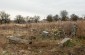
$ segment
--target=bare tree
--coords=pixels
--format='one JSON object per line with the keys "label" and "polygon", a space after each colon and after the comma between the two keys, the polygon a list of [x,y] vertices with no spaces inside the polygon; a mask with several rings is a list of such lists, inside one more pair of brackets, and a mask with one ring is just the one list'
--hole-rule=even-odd
{"label": "bare tree", "polygon": [[22,15],[17,15],[14,21],[15,23],[19,23],[20,24],[25,23],[25,21],[24,17],[20,16]]}
{"label": "bare tree", "polygon": [[70,16],[72,21],[77,21],[79,18],[77,15],[73,14]]}
{"label": "bare tree", "polygon": [[10,15],[6,13],[3,11],[1,11],[0,14],[0,21],[1,25],[3,23],[7,24],[5,23],[10,23]]}
{"label": "bare tree", "polygon": [[61,11],[60,16],[61,14],[61,20],[63,21],[67,20],[67,18],[68,12],[66,10],[62,10],[64,11]]}
{"label": "bare tree", "polygon": [[34,18],[33,16],[34,20],[36,23],[39,22],[40,16],[34,16]]}
{"label": "bare tree", "polygon": [[57,15],[53,16],[53,20],[56,21],[60,20],[59,19],[59,17],[60,16]]}
{"label": "bare tree", "polygon": [[53,18],[51,14],[49,15],[48,15],[46,20],[49,22],[52,22],[53,21],[52,17]]}

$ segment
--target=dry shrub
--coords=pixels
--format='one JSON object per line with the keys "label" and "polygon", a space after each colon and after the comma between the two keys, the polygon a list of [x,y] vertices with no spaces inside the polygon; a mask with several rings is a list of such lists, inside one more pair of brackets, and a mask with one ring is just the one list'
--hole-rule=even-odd
{"label": "dry shrub", "polygon": [[[18,35],[18,33],[22,35],[26,34],[24,35],[26,36],[27,34],[28,38],[30,36],[38,36],[43,32],[41,31],[45,31],[45,30],[49,32],[52,32],[52,29],[56,30],[57,29],[60,27],[65,30],[63,31],[67,34],[65,35],[68,35],[68,38],[71,33],[71,28],[74,23],[76,23],[78,27],[77,32],[77,36],[82,36],[80,35],[85,36],[85,26],[84,28],[85,24],[85,21],[79,21],[75,22],[71,21],[58,21],[58,22],[44,23],[38,23],[24,24],[9,24],[3,25],[5,24],[1,25],[0,26],[1,33],[3,31],[11,31],[9,32],[3,32],[3,35],[5,33],[9,33],[10,35],[14,33],[13,32],[17,33]],[[30,31],[33,29],[37,30],[35,31]]]}
{"label": "dry shrub", "polygon": [[67,21],[69,22],[63,22],[62,27],[63,28],[65,33],[66,33],[67,36],[68,34],[68,38],[71,34],[72,26],[73,26],[73,22]]}
{"label": "dry shrub", "polygon": [[77,32],[77,36],[80,37],[81,36],[82,37],[83,36],[84,38],[85,34],[85,21],[78,21],[77,24],[78,28]]}

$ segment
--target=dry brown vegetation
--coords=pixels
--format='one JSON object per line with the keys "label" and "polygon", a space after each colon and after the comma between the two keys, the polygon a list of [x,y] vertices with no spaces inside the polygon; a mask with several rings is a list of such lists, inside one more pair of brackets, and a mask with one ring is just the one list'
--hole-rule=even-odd
{"label": "dry brown vegetation", "polygon": [[[24,55],[22,54],[29,55],[84,55],[85,53],[85,40],[83,39],[78,38],[81,37],[85,37],[85,21],[75,21],[77,22],[69,21],[57,21],[59,22],[44,23],[39,23],[23,24],[4,24],[0,25],[0,55],[3,55],[2,53],[6,52],[5,53],[4,55],[7,55],[5,54],[12,55]],[[70,47],[60,47],[58,44],[58,42],[61,40],[56,39],[58,40],[54,40],[53,36],[51,34],[50,37],[44,38],[43,40],[43,37],[41,35],[42,31],[46,30],[46,31],[50,32],[50,34],[54,31],[59,29],[60,27],[64,29],[67,34],[67,37],[71,37],[72,38],[72,41],[74,44],[74,46]],[[12,35],[25,39],[30,40],[31,38],[32,44],[27,45],[19,44],[11,44],[9,43],[7,38],[5,37],[9,36],[13,36]],[[77,24],[78,28],[77,31],[77,35],[74,37],[72,37],[69,35],[70,31],[71,31],[71,27],[73,23]],[[35,37],[34,39],[32,38]]]}

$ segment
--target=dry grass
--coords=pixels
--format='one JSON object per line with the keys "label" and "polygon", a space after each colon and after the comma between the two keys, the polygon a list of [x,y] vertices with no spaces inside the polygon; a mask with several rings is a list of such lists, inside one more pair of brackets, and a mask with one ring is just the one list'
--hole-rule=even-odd
{"label": "dry grass", "polygon": [[[71,26],[72,28],[73,23],[76,23],[78,27],[77,33],[77,37],[84,36],[85,36],[85,21],[79,21],[75,22],[71,21],[64,21],[66,22],[62,21],[57,21],[59,22],[44,23],[38,23],[24,24],[6,24],[0,25],[0,51],[2,51],[2,49],[8,50],[7,51],[12,53],[12,52],[16,53],[15,52],[19,55],[19,54],[18,50],[22,50],[23,49],[29,52],[25,52],[27,53],[31,52],[31,54],[32,55],[57,55],[55,54],[60,55],[65,55],[69,53],[67,52],[69,52],[73,53],[73,49],[75,49],[75,47],[80,47],[78,46],[84,45],[85,47],[85,41],[83,40],[78,39],[74,38],[73,41],[73,42],[77,45],[71,48],[66,47],[68,48],[62,48],[57,45],[57,44],[59,40],[49,39],[50,38],[46,39],[42,39],[40,34],[43,33],[41,32],[45,30],[51,33],[54,32],[52,31],[60,28],[61,27],[67,34],[69,38],[70,36],[69,35],[71,31]],[[28,49],[26,45],[18,45],[10,44],[6,43],[9,41],[5,38],[8,36],[10,36],[11,35],[20,36],[20,38],[28,39],[33,36],[37,38],[35,41],[34,39],[32,45],[29,45],[29,46]],[[22,54],[20,54],[20,55],[24,55]],[[30,55],[30,54],[26,54],[29,55]],[[53,37],[52,35],[51,37]],[[17,51],[15,51],[16,49]],[[68,50],[65,50],[66,49]],[[64,50],[66,51],[63,51]]]}

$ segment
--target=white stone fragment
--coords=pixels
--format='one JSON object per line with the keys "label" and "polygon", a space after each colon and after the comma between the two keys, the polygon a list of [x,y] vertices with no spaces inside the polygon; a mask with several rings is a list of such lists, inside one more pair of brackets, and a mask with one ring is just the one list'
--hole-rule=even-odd
{"label": "white stone fragment", "polygon": [[65,38],[58,44],[62,44],[68,41],[69,40],[71,40],[71,38]]}
{"label": "white stone fragment", "polygon": [[42,32],[48,34],[50,32],[44,31]]}

